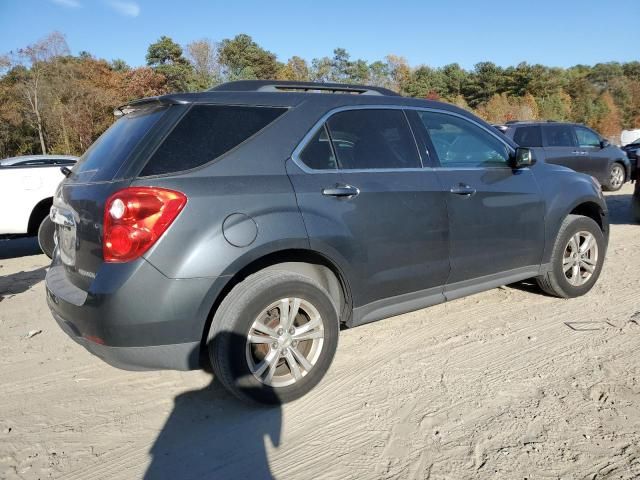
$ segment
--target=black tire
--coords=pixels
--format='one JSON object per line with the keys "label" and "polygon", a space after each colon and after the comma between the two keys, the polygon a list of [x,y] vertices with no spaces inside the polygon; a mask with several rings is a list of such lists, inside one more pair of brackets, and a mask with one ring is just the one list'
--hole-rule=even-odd
{"label": "black tire", "polygon": [[636,222],[640,223],[640,179],[635,181],[636,183],[633,196],[631,201],[632,203],[632,214]]}
{"label": "black tire", "polygon": [[[559,230],[552,252],[550,268],[547,273],[536,278],[537,283],[542,290],[551,295],[563,298],[572,298],[584,295],[592,288],[601,273],[606,249],[606,242],[600,226],[593,219],[579,215],[568,215],[563,222]],[[598,254],[595,268],[590,277],[584,284],[577,286],[571,284],[563,269],[563,261],[568,243],[575,234],[584,231],[592,234],[596,241]]]}
{"label": "black tire", "polygon": [[[265,404],[277,404],[289,402],[302,396],[311,390],[323,377],[331,364],[337,347],[339,330],[339,318],[338,311],[329,294],[320,284],[307,276],[283,270],[268,269],[253,274],[234,287],[221,303],[215,314],[209,331],[207,343],[212,367],[215,375],[227,389],[239,398]],[[311,369],[291,385],[274,387],[264,383],[254,376],[250,369],[247,357],[247,337],[253,323],[268,306],[282,298],[299,298],[313,305],[320,315],[324,328],[324,336],[319,355]]]}
{"label": "black tire", "polygon": [[[603,186],[605,190],[610,191],[617,191],[621,189],[624,184],[626,180],[626,174],[624,166],[622,164],[615,162],[610,167],[606,183]],[[620,178],[621,174],[621,181],[614,179]]]}
{"label": "black tire", "polygon": [[37,236],[39,245],[44,254],[51,259],[53,256],[53,252],[55,248],[54,236],[55,230],[55,224],[51,220],[49,216],[46,216],[41,222],[39,226]]}

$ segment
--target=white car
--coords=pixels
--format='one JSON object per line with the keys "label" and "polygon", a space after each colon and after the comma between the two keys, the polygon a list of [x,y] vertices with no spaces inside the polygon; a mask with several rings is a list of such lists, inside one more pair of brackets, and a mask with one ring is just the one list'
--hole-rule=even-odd
{"label": "white car", "polygon": [[41,224],[48,217],[54,194],[58,185],[64,178],[61,167],[73,168],[79,157],[58,155],[33,155],[9,158],[0,161],[0,235],[36,235]]}

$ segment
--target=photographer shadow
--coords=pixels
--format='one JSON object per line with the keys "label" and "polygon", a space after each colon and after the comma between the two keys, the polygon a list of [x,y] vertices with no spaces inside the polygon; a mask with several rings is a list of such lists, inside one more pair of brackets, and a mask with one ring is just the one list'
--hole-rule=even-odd
{"label": "photographer shadow", "polygon": [[280,405],[268,406],[253,405],[238,399],[226,391],[219,381],[213,379],[210,385],[202,389],[187,392],[176,396],[173,410],[150,451],[152,459],[144,478],[148,480],[165,479],[273,479],[269,464],[265,442],[269,440],[274,447],[280,446],[282,414]]}

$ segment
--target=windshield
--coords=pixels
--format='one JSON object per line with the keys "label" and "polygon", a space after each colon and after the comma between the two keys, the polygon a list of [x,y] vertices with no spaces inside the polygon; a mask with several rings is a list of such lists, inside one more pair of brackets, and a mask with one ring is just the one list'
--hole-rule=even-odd
{"label": "windshield", "polygon": [[75,182],[93,182],[113,180],[132,152],[142,139],[165,112],[167,108],[153,108],[130,113],[116,121],[112,126],[99,137],[81,158],[73,169],[72,174],[69,178]]}

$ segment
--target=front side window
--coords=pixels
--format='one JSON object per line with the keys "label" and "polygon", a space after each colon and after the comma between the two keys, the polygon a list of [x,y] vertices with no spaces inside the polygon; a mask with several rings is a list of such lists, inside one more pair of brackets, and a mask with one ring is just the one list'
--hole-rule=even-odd
{"label": "front side window", "polygon": [[433,144],[441,166],[448,167],[478,167],[507,166],[509,154],[507,147],[495,137],[480,127],[460,117],[448,114],[433,112],[420,111],[418,114]]}
{"label": "front side window", "polygon": [[572,127],[569,125],[548,125],[544,127],[548,147],[572,147],[576,146],[575,140]]}
{"label": "front side window", "polygon": [[600,147],[600,137],[592,131],[586,128],[582,127],[576,127],[575,129],[579,147]]}
{"label": "front side window", "polygon": [[421,163],[414,139],[403,111],[392,109],[363,109],[340,112],[335,114],[328,120],[327,124],[340,169],[394,169],[421,168]]}
{"label": "front side window", "polygon": [[190,169],[204,165],[234,148],[264,128],[285,112],[285,108],[255,107],[216,105],[195,105],[186,114],[163,142],[144,168],[141,175],[145,176],[169,173]]}

